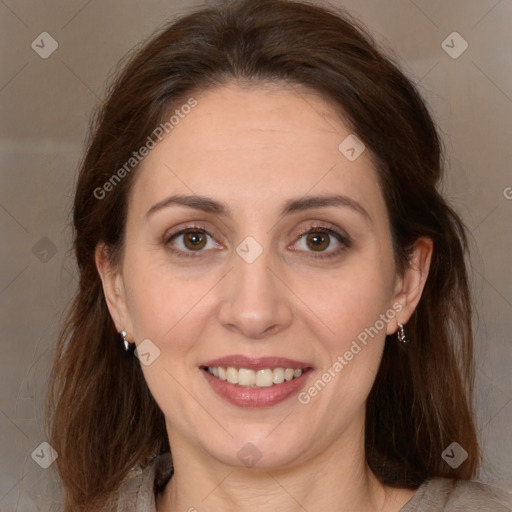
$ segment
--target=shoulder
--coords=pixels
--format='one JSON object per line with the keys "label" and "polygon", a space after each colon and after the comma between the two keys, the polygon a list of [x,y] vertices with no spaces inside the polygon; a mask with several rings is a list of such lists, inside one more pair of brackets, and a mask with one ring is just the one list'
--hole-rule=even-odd
{"label": "shoulder", "polygon": [[105,512],[156,512],[155,497],[156,493],[163,489],[173,473],[172,459],[170,453],[166,453],[155,458],[149,465],[144,468],[137,467],[131,470],[118,489],[109,499]]}
{"label": "shoulder", "polygon": [[504,491],[490,485],[479,482],[445,478],[432,478],[425,481],[417,490],[415,494],[411,499],[399,512],[512,512],[512,496]]}

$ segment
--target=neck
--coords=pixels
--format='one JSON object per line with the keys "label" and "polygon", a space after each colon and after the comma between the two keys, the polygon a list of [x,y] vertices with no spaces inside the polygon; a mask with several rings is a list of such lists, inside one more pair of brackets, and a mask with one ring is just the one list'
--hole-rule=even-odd
{"label": "neck", "polygon": [[240,512],[256,512],[274,509],[284,512],[303,512],[307,510],[335,510],[339,512],[357,511],[362,512],[397,512],[412,495],[414,491],[399,492],[380,483],[367,465],[364,456],[364,433],[360,428],[358,432],[346,432],[335,445],[327,447],[325,451],[311,458],[305,458],[277,469],[264,469],[230,466],[212,458],[205,459],[205,453],[178,436],[170,435],[175,472],[163,493],[157,497],[157,512],[236,510]]}

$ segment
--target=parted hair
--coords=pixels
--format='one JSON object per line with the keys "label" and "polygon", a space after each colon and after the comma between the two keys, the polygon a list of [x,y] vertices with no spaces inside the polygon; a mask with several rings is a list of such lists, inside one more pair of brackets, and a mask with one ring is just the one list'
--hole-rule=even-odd
{"label": "parted hair", "polygon": [[[426,479],[435,476],[472,479],[481,460],[472,404],[474,373],[472,306],[465,260],[467,242],[464,224],[439,192],[444,166],[444,148],[430,111],[410,78],[401,69],[396,58],[379,47],[366,28],[343,9],[302,1],[276,0],[230,0],[201,6],[173,20],[129,54],[109,86],[105,99],[95,112],[77,181],[73,207],[73,249],[79,273],[79,285],[62,325],[49,384],[47,415],[48,440],[59,455],[55,463],[62,483],[66,511],[95,511],[117,487],[136,464],[145,467],[155,456],[170,450],[163,415],[146,384],[138,359],[123,352],[120,339],[108,311],[94,257],[98,243],[106,244],[112,264],[118,264],[122,254],[129,193],[137,165],[101,200],[95,194],[130,157],[185,98],[228,83],[279,83],[306,87],[325,98],[366,147],[373,158],[389,216],[394,255],[399,273],[407,268],[414,243],[421,237],[431,237],[434,246],[429,275],[420,301],[406,328],[411,341],[403,348],[394,335],[387,337],[380,367],[366,405],[365,452],[368,465],[380,481],[390,486],[416,488]],[[468,453],[468,459],[454,470],[441,457],[442,451],[456,440]]]}

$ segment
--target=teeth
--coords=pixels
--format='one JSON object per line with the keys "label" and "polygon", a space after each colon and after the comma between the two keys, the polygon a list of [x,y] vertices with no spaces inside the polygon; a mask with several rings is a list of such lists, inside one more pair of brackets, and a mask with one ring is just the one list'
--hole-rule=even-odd
{"label": "teeth", "polygon": [[273,371],[270,369],[261,369],[257,371],[256,376],[256,386],[259,387],[268,387],[273,385]]}
{"label": "teeth", "polygon": [[246,386],[251,387],[256,385],[258,379],[257,378],[254,371],[248,369],[242,368],[238,370],[238,383],[242,386]]}
{"label": "teeth", "polygon": [[226,373],[227,381],[232,384],[238,384],[239,378],[238,372],[235,368],[231,367],[227,367]]}
{"label": "teeth", "polygon": [[289,381],[293,379],[294,377],[294,370],[290,368],[287,368],[284,373],[284,376],[285,380]]}
{"label": "teeth", "polygon": [[275,384],[279,384],[285,381],[285,370],[282,368],[275,368],[273,372],[273,383]]}
{"label": "teeth", "polygon": [[232,384],[237,384],[244,387],[269,387],[273,385],[281,384],[285,381],[290,381],[301,376],[303,372],[303,369],[284,368],[280,367],[273,369],[261,369],[256,371],[244,368],[237,369],[233,367],[207,367],[207,371],[214,376],[222,380],[226,380]]}

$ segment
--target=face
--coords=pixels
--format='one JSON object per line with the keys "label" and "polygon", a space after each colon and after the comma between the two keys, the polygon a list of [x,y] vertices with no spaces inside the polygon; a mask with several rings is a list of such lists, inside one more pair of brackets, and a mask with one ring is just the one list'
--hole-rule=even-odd
{"label": "face", "polygon": [[198,105],[148,154],[139,168],[129,201],[124,252],[121,266],[104,281],[109,307],[117,326],[139,345],[147,363],[141,365],[150,390],[165,415],[171,446],[227,464],[243,466],[251,456],[262,467],[286,467],[340,449],[359,438],[364,419],[364,404],[379,366],[386,335],[396,332],[398,322],[405,323],[416,304],[407,287],[420,288],[413,278],[397,275],[392,251],[390,229],[384,200],[368,149],[351,161],[338,148],[351,132],[335,115],[332,107],[310,91],[273,86],[245,88],[229,85],[195,96]]}

